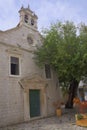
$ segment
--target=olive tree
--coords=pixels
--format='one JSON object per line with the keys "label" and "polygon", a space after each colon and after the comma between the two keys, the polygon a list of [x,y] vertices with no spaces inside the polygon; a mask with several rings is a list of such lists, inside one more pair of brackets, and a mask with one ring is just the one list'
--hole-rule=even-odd
{"label": "olive tree", "polygon": [[82,76],[86,76],[87,74],[87,28],[85,24],[81,24],[77,27],[73,22],[66,21],[65,23],[59,22],[52,24],[51,25],[48,29],[44,29],[42,33],[43,40],[43,44],[40,47],[38,46],[34,53],[35,55],[35,59],[36,63],[40,66],[44,66],[46,63],[50,65],[54,70],[57,74],[59,81],[61,87],[62,84],[62,87],[68,87],[69,97],[67,102],[66,105],[67,108],[72,108],[73,106],[73,99],[76,94],[78,86],[79,81],[80,81]]}

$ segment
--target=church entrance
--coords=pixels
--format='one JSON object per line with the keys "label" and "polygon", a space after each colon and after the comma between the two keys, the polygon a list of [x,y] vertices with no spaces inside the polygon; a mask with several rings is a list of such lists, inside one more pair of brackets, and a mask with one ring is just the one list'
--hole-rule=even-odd
{"label": "church entrance", "polygon": [[28,76],[27,76],[20,80],[20,82],[24,90],[24,120],[27,121],[31,120],[35,118],[39,118],[47,116],[47,105],[46,90],[46,82],[42,77],[37,74],[32,74]]}
{"label": "church entrance", "polygon": [[29,99],[30,113],[30,117],[35,117],[40,116],[40,90],[38,89],[29,89]]}

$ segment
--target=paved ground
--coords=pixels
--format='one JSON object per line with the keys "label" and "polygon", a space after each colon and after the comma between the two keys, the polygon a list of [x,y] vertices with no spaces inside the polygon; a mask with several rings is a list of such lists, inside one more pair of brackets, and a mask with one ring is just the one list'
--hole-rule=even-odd
{"label": "paved ground", "polygon": [[82,127],[78,126],[75,125],[75,113],[71,112],[66,112],[68,113],[64,113],[61,117],[54,116],[47,118],[36,120],[32,121],[28,123],[24,123],[17,125],[7,127],[1,128],[0,129],[1,130],[87,130],[87,128]]}

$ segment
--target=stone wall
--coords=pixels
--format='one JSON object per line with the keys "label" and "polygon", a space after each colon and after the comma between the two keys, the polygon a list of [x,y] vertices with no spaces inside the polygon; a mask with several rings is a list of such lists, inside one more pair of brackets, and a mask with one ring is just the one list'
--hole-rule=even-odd
{"label": "stone wall", "polygon": [[5,125],[16,123],[23,121],[23,112],[24,114],[23,105],[23,91],[18,83],[18,82],[20,78],[21,77],[11,77],[9,74],[9,54],[6,52],[7,48],[6,46],[0,45],[0,57],[1,55],[0,62],[0,126]]}
{"label": "stone wall", "polygon": [[[0,62],[0,126],[5,126],[11,124],[22,122],[24,121],[24,90],[19,83],[19,82],[22,78],[30,75],[34,73],[39,73],[42,77],[45,81],[46,80],[47,84],[45,93],[46,97],[46,114],[43,114],[46,116],[54,114],[54,108],[52,104],[53,104],[53,101],[55,101],[60,97],[59,92],[59,88],[56,88],[56,84],[57,80],[55,75],[56,74],[52,73],[52,79],[48,80],[47,81],[45,77],[44,69],[41,70],[41,69],[36,66],[32,58],[33,56],[33,54],[27,51],[19,49],[21,50],[14,49],[18,51],[13,52],[11,47],[0,44],[0,57],[1,55]],[[12,55],[19,56],[20,60],[21,70],[21,75],[19,76],[11,76],[9,73],[10,66],[10,62],[9,57]],[[10,50],[12,50],[11,51],[7,51]]]}
{"label": "stone wall", "polygon": [[[33,32],[33,30],[29,30],[29,28],[23,27],[21,29],[21,26],[18,30],[18,28],[11,30],[8,31],[2,34],[0,34],[0,126],[4,126],[16,123],[23,122],[24,120],[24,113],[26,113],[26,108],[24,111],[24,90],[20,84],[19,83],[21,79],[34,73],[38,73],[46,82],[47,86],[44,86],[47,88],[42,90],[44,96],[45,93],[45,95],[44,101],[46,98],[44,109],[45,107],[45,112],[42,110],[43,115],[47,116],[55,113],[55,110],[52,104],[55,101],[59,98],[60,98],[60,92],[58,87],[56,88],[57,79],[55,74],[52,70],[52,79],[47,80],[45,76],[45,72],[43,67],[43,70],[36,66],[35,62],[33,60],[33,55],[32,51],[34,46],[41,43],[39,34],[37,31]],[[10,56],[15,56],[19,57],[20,61],[20,72],[21,72],[19,76],[11,76],[10,73]],[[34,39],[33,38],[34,42],[33,46],[29,45],[27,41],[27,37],[28,35],[32,35]],[[45,92],[44,91],[45,89]]]}

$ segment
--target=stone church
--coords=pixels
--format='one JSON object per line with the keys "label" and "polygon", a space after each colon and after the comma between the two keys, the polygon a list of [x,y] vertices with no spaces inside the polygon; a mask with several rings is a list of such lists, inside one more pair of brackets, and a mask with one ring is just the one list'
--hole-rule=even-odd
{"label": "stone church", "polygon": [[49,65],[46,64],[43,69],[41,69],[35,64],[34,57],[33,59],[34,55],[33,53],[36,45],[41,45],[42,41],[42,39],[41,35],[38,30],[37,26],[37,22],[38,18],[36,14],[28,7],[28,8],[21,7],[19,11],[20,17],[19,24],[15,27],[11,29],[4,31],[0,31],[0,127],[17,123],[29,121],[34,119],[41,118],[53,115],[55,113],[55,109],[53,106],[53,102],[59,99],[60,97],[60,90],[57,86],[57,79],[56,75]]}

